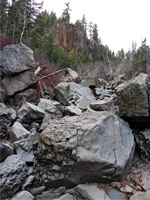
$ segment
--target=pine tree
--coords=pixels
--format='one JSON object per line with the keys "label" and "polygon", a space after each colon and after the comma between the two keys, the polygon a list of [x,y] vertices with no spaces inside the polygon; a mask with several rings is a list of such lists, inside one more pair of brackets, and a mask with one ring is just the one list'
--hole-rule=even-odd
{"label": "pine tree", "polygon": [[84,34],[87,35],[87,24],[85,14],[84,14],[81,21],[82,23]]}
{"label": "pine tree", "polygon": [[92,39],[93,31],[93,23],[91,21],[88,26],[88,33],[90,40]]}
{"label": "pine tree", "polygon": [[100,60],[99,45],[98,30],[97,26],[98,25],[94,24],[93,29],[92,42],[93,40],[93,52],[92,53],[93,61],[97,61]]}
{"label": "pine tree", "polygon": [[33,26],[34,24],[35,18],[39,12],[39,11],[41,8],[42,4],[37,3],[33,0],[17,0],[19,1],[13,0],[12,3],[13,4],[9,7],[8,14],[8,27],[6,32],[8,36],[12,38],[13,40],[18,41],[20,40],[21,43],[22,39],[23,37],[25,40],[29,39],[32,35]]}
{"label": "pine tree", "polygon": [[71,11],[70,6],[69,8],[70,4],[68,1],[66,4],[65,2],[66,7],[63,11],[61,18],[60,17],[57,21],[57,23],[61,23],[65,22],[69,24],[70,22],[70,15],[69,11]]}
{"label": "pine tree", "polygon": [[78,60],[78,56],[74,48],[73,48],[70,53],[69,56],[70,64],[72,69],[76,70],[79,63]]}
{"label": "pine tree", "polygon": [[8,24],[8,15],[9,5],[10,7],[8,0],[1,0],[0,3],[0,36],[4,36],[5,38],[6,32],[6,31]]}

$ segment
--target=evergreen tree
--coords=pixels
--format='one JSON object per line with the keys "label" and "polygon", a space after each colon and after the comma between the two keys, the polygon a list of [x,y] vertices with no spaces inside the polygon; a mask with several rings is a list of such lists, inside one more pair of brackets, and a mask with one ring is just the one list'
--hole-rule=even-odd
{"label": "evergreen tree", "polygon": [[80,27],[81,30],[84,30],[84,28],[82,24],[81,20],[76,20],[75,25],[79,27]]}
{"label": "evergreen tree", "polygon": [[120,61],[124,59],[125,57],[125,53],[123,49],[122,49],[118,51],[116,56]]}
{"label": "evergreen tree", "polygon": [[98,33],[98,29],[96,24],[94,24],[93,29],[92,39],[93,43],[93,52],[92,53],[93,61],[97,61],[100,60],[99,44]]}
{"label": "evergreen tree", "polygon": [[91,62],[89,55],[86,53],[84,53],[83,56],[82,63],[85,64],[86,64]]}
{"label": "evergreen tree", "polygon": [[93,31],[93,23],[91,21],[88,26],[88,33],[90,40],[92,39]]}
{"label": "evergreen tree", "polygon": [[73,48],[70,53],[69,56],[70,64],[72,69],[76,70],[79,63],[78,60],[78,56],[74,48]]}
{"label": "evergreen tree", "polygon": [[33,27],[35,19],[35,18],[39,12],[39,11],[41,8],[42,4],[37,3],[33,0],[13,0],[11,6],[9,7],[8,14],[8,27],[6,32],[8,36],[14,40],[19,41],[19,40],[22,41],[23,36],[25,40],[29,40],[32,35]]}
{"label": "evergreen tree", "polygon": [[0,31],[0,36],[4,36],[4,38],[6,34],[6,30],[8,25],[8,15],[9,5],[10,7],[8,0],[1,0],[0,3],[0,28],[1,26]]}
{"label": "evergreen tree", "polygon": [[142,44],[138,49],[136,53],[134,53],[132,63],[134,72],[138,72],[138,73],[142,72],[146,73],[146,66],[148,61],[149,61],[148,55],[147,51],[148,53],[149,49],[147,45],[146,44],[146,38],[142,43]]}
{"label": "evergreen tree", "polygon": [[82,23],[84,34],[87,35],[87,24],[85,14],[84,14],[81,21]]}
{"label": "evergreen tree", "polygon": [[63,12],[61,18],[60,17],[57,21],[57,23],[61,23],[65,22],[69,24],[70,22],[70,15],[69,11],[71,11],[70,6],[69,8],[70,3],[68,2],[64,4],[66,5],[66,7]]}

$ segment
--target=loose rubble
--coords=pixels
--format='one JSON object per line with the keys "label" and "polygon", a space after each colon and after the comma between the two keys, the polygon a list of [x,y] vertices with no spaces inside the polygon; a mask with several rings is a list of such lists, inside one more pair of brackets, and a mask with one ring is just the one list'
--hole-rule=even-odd
{"label": "loose rubble", "polygon": [[[21,199],[30,200],[68,200],[99,200],[149,200],[150,198],[150,147],[150,112],[149,114],[150,96],[149,80],[147,74],[140,74],[136,77],[128,81],[124,80],[123,75],[112,81],[107,81],[103,79],[97,79],[89,78],[80,81],[78,74],[71,69],[67,69],[68,72],[63,81],[56,86],[52,97],[45,93],[41,99],[36,100],[37,97],[36,90],[29,87],[38,81],[33,71],[35,63],[32,50],[22,44],[6,46],[0,54],[3,79],[3,83],[7,88],[7,96],[5,89],[0,86],[0,177],[0,194],[1,200],[17,200]],[[14,107],[4,105],[5,96],[9,97],[9,101]],[[132,126],[133,121],[141,124],[140,128]],[[29,103],[27,100],[31,97],[35,100]],[[15,108],[15,104],[21,102],[20,107]],[[147,126],[143,125],[146,120]],[[13,64],[12,57],[15,58]]]}

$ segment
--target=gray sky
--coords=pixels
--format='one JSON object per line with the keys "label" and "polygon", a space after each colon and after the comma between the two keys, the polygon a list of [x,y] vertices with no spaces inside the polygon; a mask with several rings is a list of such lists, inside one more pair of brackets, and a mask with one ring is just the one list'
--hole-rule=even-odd
{"label": "gray sky", "polygon": [[[137,47],[140,45],[142,40],[146,37],[147,39],[147,44],[150,45],[150,0],[44,0],[44,4],[43,8],[50,12],[52,11],[56,12],[57,17],[60,17],[65,7],[65,2],[70,2],[71,13],[71,22],[74,23],[77,19],[81,19],[84,13],[89,24],[90,20],[98,25],[99,36],[101,39],[103,44],[109,46],[110,50],[116,52],[122,48],[126,51],[132,48],[132,41],[135,41],[137,43]],[[36,0],[39,2],[42,0]]]}

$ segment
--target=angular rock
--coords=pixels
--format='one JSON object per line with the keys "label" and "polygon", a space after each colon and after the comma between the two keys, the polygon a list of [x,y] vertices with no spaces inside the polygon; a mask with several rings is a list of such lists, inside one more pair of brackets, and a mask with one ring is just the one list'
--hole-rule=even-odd
{"label": "angular rock", "polygon": [[45,186],[43,186],[36,188],[32,188],[30,191],[31,194],[35,196],[36,195],[38,195],[42,193],[46,188]]}
{"label": "angular rock", "polygon": [[137,148],[139,152],[140,157],[145,161],[148,162],[150,161],[150,129],[146,129],[146,130],[141,131],[135,134],[136,144],[137,142]]}
{"label": "angular rock", "polygon": [[9,145],[5,143],[1,142],[0,143],[0,162],[4,161],[7,157],[13,154],[14,149]]}
{"label": "angular rock", "polygon": [[[3,102],[6,97],[6,93],[3,87],[0,85],[0,102],[3,103]],[[1,80],[1,76],[0,78]]]}
{"label": "angular rock", "polygon": [[71,70],[73,69],[67,68],[66,71],[65,77],[65,81],[70,82],[75,81],[73,82],[78,82],[80,78],[79,77],[79,76],[76,71]]}
{"label": "angular rock", "polygon": [[130,80],[119,85],[115,88],[116,93],[118,96],[118,98],[116,100],[116,105],[118,105],[119,109],[119,114],[120,116],[133,117],[140,117],[149,116],[149,111],[148,92],[148,75],[141,73],[136,77]]}
{"label": "angular rock", "polygon": [[38,107],[45,111],[45,112],[50,113],[50,114],[55,116],[62,117],[62,114],[57,107],[58,106],[55,106],[54,102],[50,100],[44,99],[40,99],[39,104],[38,102]]}
{"label": "angular rock", "polygon": [[[56,200],[77,200],[75,197],[69,194],[64,194],[64,195],[60,197],[55,199]],[[78,200],[80,200],[79,198]]]}
{"label": "angular rock", "polygon": [[83,111],[79,108],[73,105],[69,106],[66,106],[65,110],[65,114],[68,115],[72,116],[76,115],[80,115],[82,112]]}
{"label": "angular rock", "polygon": [[138,173],[133,173],[135,174],[131,175],[132,181],[133,179],[135,183],[139,186],[146,191],[149,190],[150,190],[150,183],[149,185],[150,181],[150,171],[148,170],[140,169],[136,172]]}
{"label": "angular rock", "polygon": [[25,191],[22,191],[17,194],[12,198],[10,199],[13,200],[34,200],[34,196],[30,193],[29,192],[24,190]]}
{"label": "angular rock", "polygon": [[23,184],[23,182],[26,176],[27,167],[24,161],[22,161],[20,157],[16,155],[12,155],[8,157],[7,157],[4,162],[0,163],[0,190],[1,198],[3,199],[8,198],[14,195]]}
{"label": "angular rock", "polygon": [[35,63],[33,55],[33,51],[25,45],[23,44],[17,44],[13,45],[8,45],[2,48],[4,49],[0,52],[0,68],[2,69],[2,73],[7,74],[5,75],[10,75],[22,72],[26,70],[29,70],[33,68],[35,64]]}
{"label": "angular rock", "polygon": [[37,140],[36,135],[35,133],[35,135],[31,135],[29,138],[25,139],[23,139],[14,143],[14,147],[16,152],[18,156],[27,163],[30,163],[30,165],[34,163],[35,159],[33,152],[33,145],[36,141]]}
{"label": "angular rock", "polygon": [[103,111],[107,110],[110,111],[112,109],[113,105],[113,98],[112,97],[110,98],[106,98],[102,100],[98,100],[94,102],[91,102],[90,107],[92,109],[98,111]]}
{"label": "angular rock", "polygon": [[15,119],[16,117],[16,111],[14,109],[10,108],[9,108],[2,103],[0,103],[0,140],[7,139],[8,139],[9,136],[8,131],[9,128]]}
{"label": "angular rock", "polygon": [[149,200],[150,198],[150,190],[143,192],[137,192],[129,199],[132,200]]}
{"label": "angular rock", "polygon": [[60,118],[62,117],[62,113],[60,111],[53,103],[53,101],[45,99],[40,99],[39,104],[38,102],[38,107],[42,109],[45,113],[45,116],[42,122],[40,129],[42,130],[46,127],[50,120],[56,118]]}
{"label": "angular rock", "polygon": [[126,195],[123,193],[115,189],[113,189],[111,188],[108,193],[108,195],[110,199],[111,200],[126,200]]}
{"label": "angular rock", "polygon": [[28,176],[25,180],[24,185],[23,183],[22,189],[24,189],[32,184],[33,180],[34,180],[34,176],[32,175]]}
{"label": "angular rock", "polygon": [[87,100],[88,104],[91,102],[96,100],[90,89],[86,87],[84,87],[80,85],[73,82],[68,83],[64,82],[62,82],[55,87],[54,92],[55,95],[58,101],[62,103],[64,106],[74,104],[78,106],[80,100],[84,98]]}
{"label": "angular rock", "polygon": [[21,108],[19,109],[18,113],[18,117],[25,123],[31,123],[33,121],[38,120],[42,121],[45,115],[45,112],[40,108],[39,107],[27,102],[24,102]]}
{"label": "angular rock", "polygon": [[35,200],[53,200],[59,198],[61,195],[58,193],[53,193],[50,191],[46,191],[44,192],[40,195],[37,195],[35,198]]}
{"label": "angular rock", "polygon": [[134,138],[131,130],[126,122],[119,118],[115,115],[109,112],[99,112],[90,111],[82,113],[81,116],[65,117],[60,120],[51,120],[49,126],[47,126],[41,134],[40,139],[38,146],[37,153],[37,158],[40,164],[42,162],[52,168],[54,164],[53,163],[57,164],[60,168],[60,171],[54,171],[52,170],[50,178],[46,177],[47,181],[58,180],[59,174],[63,174],[63,179],[74,182],[76,184],[88,182],[98,182],[118,180],[121,178],[126,170],[131,164],[134,152]]}
{"label": "angular rock", "polygon": [[16,105],[20,102],[24,101],[35,102],[37,98],[37,91],[31,88],[30,89],[26,89],[23,91],[16,94],[12,97],[9,98],[9,101],[10,105]]}
{"label": "angular rock", "polygon": [[93,86],[98,87],[98,80],[95,78],[88,78],[90,77],[82,79],[81,84],[83,87],[88,87]]}
{"label": "angular rock", "polygon": [[17,75],[13,76],[5,76],[3,80],[2,79],[3,84],[6,89],[7,93],[8,96],[12,96],[13,95],[17,92],[21,91],[36,83],[37,82],[37,78],[34,73],[29,71],[24,71],[26,72],[23,72]]}
{"label": "angular rock", "polygon": [[91,185],[85,185],[81,184],[74,188],[76,196],[80,199],[92,200],[96,200],[100,199],[101,200],[110,200],[110,199],[107,194],[106,194],[104,190],[97,188],[99,187],[95,184]]}
{"label": "angular rock", "polygon": [[30,135],[30,132],[25,129],[20,122],[15,122],[13,126],[11,127],[10,128],[9,132],[10,140],[12,143],[16,141],[21,139],[26,138]]}

